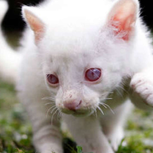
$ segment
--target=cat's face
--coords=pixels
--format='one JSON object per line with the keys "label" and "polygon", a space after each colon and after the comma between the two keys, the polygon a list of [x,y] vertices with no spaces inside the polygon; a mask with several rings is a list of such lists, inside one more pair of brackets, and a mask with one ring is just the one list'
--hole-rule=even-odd
{"label": "cat's face", "polygon": [[[31,9],[25,7],[23,15],[33,31],[34,31],[35,41],[38,51],[41,56],[42,67],[46,86],[55,100],[56,106],[63,112],[78,115],[88,115],[93,113],[98,108],[100,104],[106,100],[109,93],[120,85],[124,76],[127,76],[128,70],[128,59],[130,56],[130,40],[134,35],[134,25],[137,15],[137,4],[136,0],[120,0],[111,7],[112,3],[106,6],[100,5],[91,0],[91,7],[87,7],[85,12],[84,6],[81,7],[79,2],[80,11],[73,5],[69,7],[67,4],[60,9],[51,12],[50,17],[46,14],[44,10],[34,10],[34,12],[40,16],[40,19],[32,13]],[[90,11],[94,8],[93,5],[96,5],[94,11]],[[101,4],[101,0],[98,2]],[[100,7],[103,6],[103,9]]]}
{"label": "cat's face", "polygon": [[[120,85],[123,77],[123,71],[125,66],[124,62],[120,62],[125,60],[125,54],[120,53],[125,51],[120,49],[123,44],[119,42],[114,43],[113,38],[109,38],[107,31],[101,32],[98,31],[101,29],[97,29],[97,31],[94,30],[89,32],[87,31],[79,35],[74,31],[70,38],[68,32],[63,42],[60,39],[54,40],[54,43],[46,44],[45,45],[46,41],[42,42],[42,45],[38,46],[41,51],[44,47],[44,46],[48,45],[44,52],[42,55],[44,76],[47,87],[51,94],[55,99],[56,106],[63,112],[75,115],[89,115],[93,113],[99,107],[100,103],[105,102],[109,93]],[[54,39],[52,35],[45,38],[50,40]],[[57,31],[53,31],[57,34]]]}

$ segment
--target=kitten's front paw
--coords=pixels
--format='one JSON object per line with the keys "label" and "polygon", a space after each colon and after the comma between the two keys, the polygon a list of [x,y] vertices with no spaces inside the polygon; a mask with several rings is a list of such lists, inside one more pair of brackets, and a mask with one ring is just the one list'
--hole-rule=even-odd
{"label": "kitten's front paw", "polygon": [[112,133],[110,133],[107,137],[110,142],[111,146],[114,151],[117,151],[118,147],[121,142],[121,141],[124,137],[124,135],[123,128],[121,127],[120,127],[116,128],[116,130]]}
{"label": "kitten's front paw", "polygon": [[38,149],[38,152],[41,153],[63,153],[63,149],[62,148],[57,146],[53,147],[46,146],[45,148],[45,145],[40,148],[42,149]]}
{"label": "kitten's front paw", "polygon": [[146,104],[152,106],[153,108],[153,73],[138,73],[134,75],[131,81],[130,86],[134,91],[136,93],[141,97]]}
{"label": "kitten's front paw", "polygon": [[58,151],[48,150],[46,149],[40,152],[41,153],[63,153],[63,151]]}

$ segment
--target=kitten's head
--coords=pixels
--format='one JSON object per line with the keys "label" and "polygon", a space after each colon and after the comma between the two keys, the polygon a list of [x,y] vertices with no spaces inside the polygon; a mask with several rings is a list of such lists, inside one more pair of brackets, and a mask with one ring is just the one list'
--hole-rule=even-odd
{"label": "kitten's head", "polygon": [[[137,17],[137,3],[133,0],[121,0],[116,3],[107,5],[102,10],[97,3],[95,4],[90,1],[91,5],[95,5],[96,9],[92,13],[87,7],[87,12],[83,12],[84,8],[80,8],[80,15],[74,7],[66,8],[59,8],[62,9],[57,11],[55,9],[50,16],[50,18],[43,16],[43,12],[34,8],[23,7],[23,14],[28,24],[34,32],[35,43],[41,56],[43,71],[46,85],[52,96],[54,95],[56,104],[56,106],[62,110],[62,112],[78,115],[90,115],[99,107],[100,103],[107,101],[107,96],[121,84],[123,78],[127,75],[129,70],[128,67],[129,64],[127,58],[129,58],[131,53],[130,48],[131,50],[132,39],[134,39],[135,28],[134,24]],[[99,13],[103,13],[101,18]],[[38,19],[37,14],[40,16]]]}

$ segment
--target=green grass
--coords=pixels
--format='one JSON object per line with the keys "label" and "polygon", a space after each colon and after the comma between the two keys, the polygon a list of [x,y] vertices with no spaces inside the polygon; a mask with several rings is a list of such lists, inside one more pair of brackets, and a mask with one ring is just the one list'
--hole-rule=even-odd
{"label": "green grass", "polygon": [[[5,83],[0,81],[0,153],[34,153],[35,151],[32,145],[31,139],[32,137],[32,130],[30,124],[27,120],[26,114],[17,99],[16,94],[14,87]],[[124,139],[122,141],[116,153],[153,153],[153,113],[144,112],[137,109],[130,115],[130,116],[125,129],[126,131],[126,135]],[[66,153],[83,153],[82,148],[78,146],[76,149],[76,144],[69,138],[66,137],[68,136],[64,133],[63,145],[65,152]]]}

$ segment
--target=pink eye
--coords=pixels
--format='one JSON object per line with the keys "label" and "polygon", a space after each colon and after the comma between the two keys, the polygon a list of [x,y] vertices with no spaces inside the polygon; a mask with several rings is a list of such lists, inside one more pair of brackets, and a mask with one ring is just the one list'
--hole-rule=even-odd
{"label": "pink eye", "polygon": [[97,81],[101,76],[101,69],[97,68],[92,68],[88,69],[85,73],[85,79],[89,81]]}
{"label": "pink eye", "polygon": [[52,74],[47,74],[47,80],[49,83],[54,85],[59,83],[59,81],[58,77]]}

